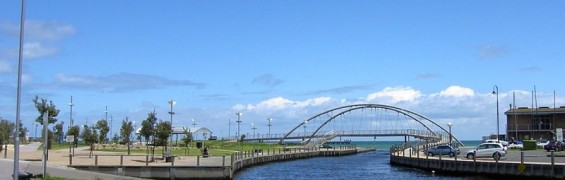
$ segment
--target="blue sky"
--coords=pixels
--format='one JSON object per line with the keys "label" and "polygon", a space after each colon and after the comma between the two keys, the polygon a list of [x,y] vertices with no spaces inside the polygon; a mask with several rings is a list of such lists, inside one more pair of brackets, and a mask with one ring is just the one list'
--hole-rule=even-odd
{"label": "blue sky", "polygon": [[[190,124],[193,117],[199,125],[208,127],[220,136],[226,135],[228,119],[236,119],[235,112],[244,111],[243,120],[265,127],[267,117],[272,117],[276,132],[283,133],[303,120],[327,109],[355,103],[376,103],[396,106],[417,112],[441,123],[454,122],[453,133],[461,139],[477,139],[496,131],[496,98],[491,94],[494,84],[498,85],[500,93],[501,123],[507,119],[502,114],[512,102],[512,91],[517,92],[517,106],[530,106],[532,89],[537,86],[538,106],[553,106],[553,94],[555,90],[557,106],[565,105],[565,89],[560,75],[564,66],[565,18],[563,1],[531,2],[517,1],[457,1],[214,1],[27,1],[23,72],[22,119],[25,126],[31,127],[33,119],[38,115],[32,104],[34,95],[53,101],[61,111],[59,119],[68,123],[70,95],[74,100],[73,117],[76,123],[91,123],[104,117],[106,105],[115,127],[127,116],[131,120],[140,121],[155,108],[159,119],[169,120],[167,100],[176,100],[174,124]],[[1,1],[0,6],[0,117],[15,121],[19,13],[20,1]]]}

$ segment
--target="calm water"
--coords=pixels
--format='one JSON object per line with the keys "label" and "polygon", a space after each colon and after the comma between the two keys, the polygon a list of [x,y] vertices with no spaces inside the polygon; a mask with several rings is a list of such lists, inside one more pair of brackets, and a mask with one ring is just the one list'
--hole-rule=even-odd
{"label": "calm water", "polygon": [[[321,179],[484,179],[480,177],[466,177],[446,176],[434,174],[416,169],[397,166],[391,166],[389,162],[388,147],[397,142],[380,142],[374,143],[364,142],[357,145],[360,146],[372,146],[381,149],[373,152],[363,153],[348,156],[334,157],[323,157],[272,163],[246,169],[237,173],[235,179]],[[468,146],[478,145],[481,142],[463,142]]]}

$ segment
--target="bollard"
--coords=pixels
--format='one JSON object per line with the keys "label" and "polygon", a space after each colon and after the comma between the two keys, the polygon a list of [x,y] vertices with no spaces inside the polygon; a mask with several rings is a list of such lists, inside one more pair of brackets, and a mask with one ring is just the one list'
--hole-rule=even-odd
{"label": "bollard", "polygon": [[72,165],[72,154],[69,154],[69,166]]}
{"label": "bollard", "polygon": [[222,166],[225,166],[225,161],[226,157],[224,156],[222,156]]}
{"label": "bollard", "polygon": [[146,155],[146,166],[148,166],[149,162],[149,157],[150,156]]}
{"label": "bollard", "polygon": [[524,164],[524,153],[522,150],[520,160],[521,160],[521,164]]}
{"label": "bollard", "polygon": [[123,155],[120,155],[120,166],[123,166]]}
{"label": "bollard", "polygon": [[[555,166],[554,159],[554,151],[552,151],[551,154],[551,175],[554,175],[555,173],[555,169],[554,166],[555,168],[554,164]],[[558,148],[560,148],[559,146]]]}
{"label": "bollard", "polygon": [[200,164],[200,156],[197,156],[197,166],[201,165]]}
{"label": "bollard", "polygon": [[95,166],[99,165],[98,164],[98,155],[95,155]]}

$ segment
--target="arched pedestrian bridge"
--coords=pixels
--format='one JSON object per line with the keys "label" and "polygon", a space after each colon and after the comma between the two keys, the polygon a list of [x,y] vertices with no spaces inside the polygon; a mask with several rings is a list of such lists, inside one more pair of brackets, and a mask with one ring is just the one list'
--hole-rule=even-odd
{"label": "arched pedestrian bridge", "polygon": [[[389,136],[412,137],[419,139],[425,143],[449,143],[450,137],[449,131],[436,122],[417,113],[404,109],[392,106],[377,104],[354,104],[331,109],[299,122],[299,124],[283,135],[276,135],[256,137],[250,137],[245,140],[276,140],[281,144],[287,141],[300,141],[305,145],[316,146],[337,137],[375,137]],[[464,145],[456,137],[451,136],[454,144]],[[448,123],[441,123],[446,125]]]}

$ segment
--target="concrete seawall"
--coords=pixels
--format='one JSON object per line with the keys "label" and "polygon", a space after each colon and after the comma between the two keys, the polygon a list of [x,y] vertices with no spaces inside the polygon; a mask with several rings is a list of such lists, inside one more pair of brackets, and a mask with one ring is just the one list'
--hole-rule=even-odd
{"label": "concrete seawall", "polygon": [[477,176],[475,175],[510,178],[511,177],[517,177],[522,178],[526,177],[537,178],[554,178],[561,179],[565,178],[565,165],[560,165],[548,163],[528,163],[503,161],[485,160],[472,160],[452,158],[448,158],[445,155],[444,158],[433,157],[418,157],[415,155],[403,155],[399,153],[391,153],[390,160],[390,164],[412,167],[424,170],[426,171],[444,174],[467,175]]}
{"label": "concrete seawall", "polygon": [[326,156],[339,156],[355,154],[361,152],[367,152],[375,149],[359,149],[352,147],[344,147],[340,149],[295,149],[285,152],[272,154],[254,153],[239,153],[226,158],[231,158],[230,163],[223,166],[181,166],[177,165],[171,166],[129,166],[95,165],[73,165],[72,167],[77,169],[98,172],[102,173],[154,179],[232,179],[237,172],[243,169],[250,167],[267,163],[284,161]]}

